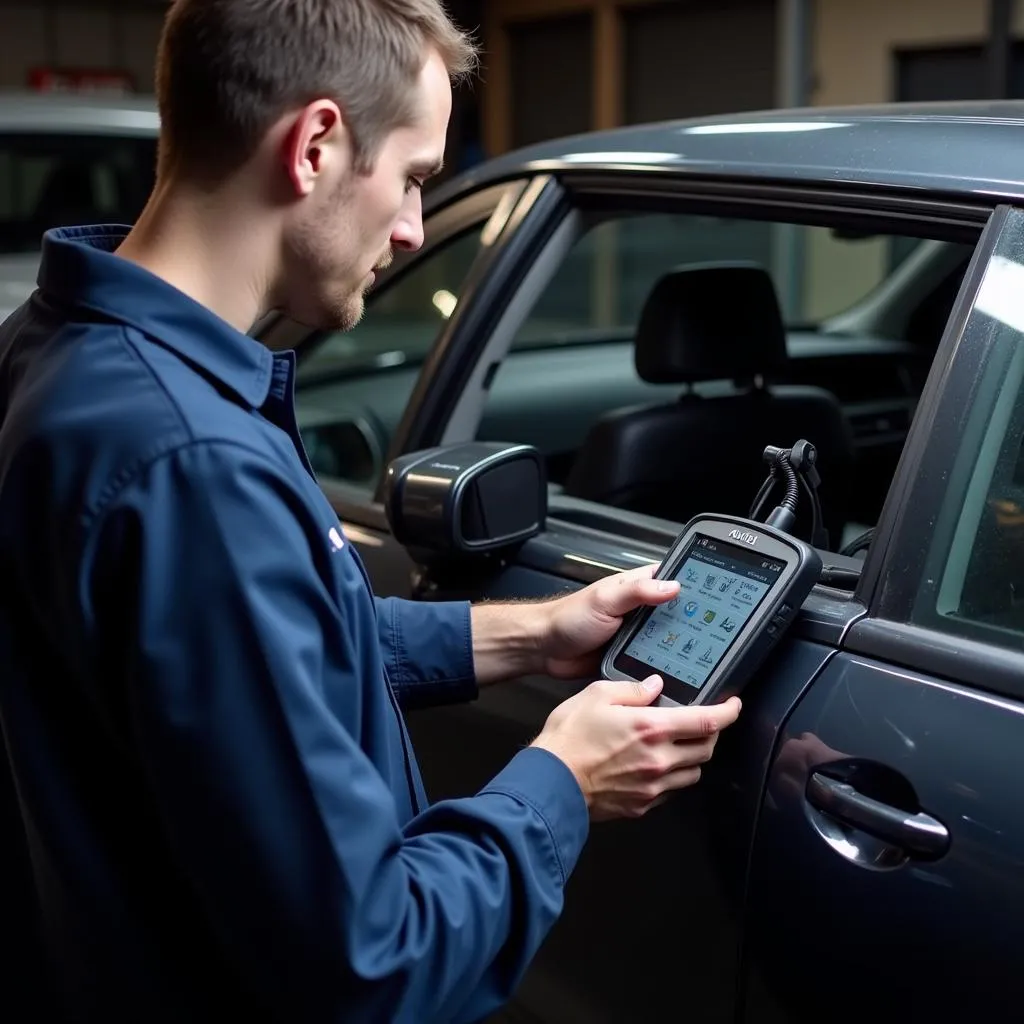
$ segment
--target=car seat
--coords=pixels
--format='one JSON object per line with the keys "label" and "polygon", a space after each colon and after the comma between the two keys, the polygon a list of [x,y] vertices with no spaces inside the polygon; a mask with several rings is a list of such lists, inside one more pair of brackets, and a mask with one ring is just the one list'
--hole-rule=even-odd
{"label": "car seat", "polygon": [[[765,270],[754,263],[697,264],[676,268],[659,279],[645,303],[636,332],[634,359],[639,377],[650,384],[680,384],[686,388],[675,402],[617,409],[604,415],[590,430],[566,478],[565,491],[569,495],[683,523],[697,512],[716,511],[746,516],[768,470],[762,456],[766,445],[790,446],[803,437],[818,448],[824,523],[834,551],[841,537],[853,459],[852,434],[835,395],[819,387],[775,385],[771,379],[784,376],[788,357],[786,333],[773,284]],[[810,537],[808,503],[803,499],[798,523],[802,537]]]}

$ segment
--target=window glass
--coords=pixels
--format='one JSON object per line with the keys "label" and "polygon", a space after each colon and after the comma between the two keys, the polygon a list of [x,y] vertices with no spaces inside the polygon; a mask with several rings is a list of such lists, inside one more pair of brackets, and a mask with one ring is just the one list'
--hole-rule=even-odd
{"label": "window glass", "polygon": [[152,138],[40,133],[19,135],[0,135],[0,256],[38,252],[41,234],[51,227],[102,222],[133,224],[150,194],[155,176],[156,140]]}
{"label": "window glass", "polygon": [[959,450],[950,465],[949,481],[913,616],[917,623],[1018,648],[1024,645],[1024,309],[1019,301],[1024,285],[1024,244],[1021,239],[1024,216],[1017,214],[1018,230],[1005,237],[989,265],[966,328],[965,342],[974,337],[989,343],[990,353],[961,426]]}
{"label": "window glass", "polygon": [[464,282],[480,248],[482,223],[440,245],[414,263],[408,271],[368,298],[366,312],[360,323],[350,330],[333,334],[299,365],[299,381],[337,377],[370,369],[422,362],[443,327],[454,311]]}
{"label": "window glass", "polygon": [[366,314],[353,329],[331,335],[299,365],[297,376],[297,409],[303,440],[313,468],[319,476],[373,489],[383,470],[383,457],[417,380],[420,367],[455,308],[469,272],[480,250],[483,222],[439,244],[416,261],[401,275],[368,297]]}
{"label": "window glass", "polygon": [[[899,266],[916,253],[921,260],[936,243],[905,237],[837,231],[828,228],[676,213],[652,213],[606,219],[585,233],[571,250],[515,338],[513,348],[632,335],[649,292],[662,274],[682,265],[722,261],[752,261],[764,267],[772,277],[787,323],[792,328],[818,328],[837,334],[845,332],[842,323],[830,323],[831,318],[856,306],[884,283]],[[883,336],[904,338],[898,323],[880,324]],[[946,246],[959,264],[965,261],[971,247]]]}
{"label": "window glass", "polygon": [[[549,480],[569,496],[676,521],[685,521],[697,506],[745,515],[765,473],[761,456],[765,444],[790,444],[805,435],[822,453],[822,497],[832,543],[840,547],[875,524],[894,474],[921,389],[974,247],[921,238],[681,212],[626,211],[596,216],[569,250],[517,330],[508,353],[493,376],[477,430],[477,438],[532,444],[545,456]],[[732,379],[731,364],[724,361],[720,379],[653,383],[640,378],[633,363],[636,334],[646,302],[663,274],[688,267],[725,262],[753,263],[765,270],[772,282],[787,332],[788,364],[773,369],[767,392],[772,400],[747,402],[759,385]],[[635,446],[655,428],[639,424],[639,410],[656,407],[662,456]],[[702,438],[715,436],[716,444],[695,444],[694,423]],[[717,351],[726,351],[733,340],[726,330]],[[677,483],[663,486],[658,473]]]}

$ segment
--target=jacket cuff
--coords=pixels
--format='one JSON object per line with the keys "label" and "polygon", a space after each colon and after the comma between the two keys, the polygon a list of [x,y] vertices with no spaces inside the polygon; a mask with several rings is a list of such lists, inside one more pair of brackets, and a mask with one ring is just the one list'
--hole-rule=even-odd
{"label": "jacket cuff", "polygon": [[473,661],[470,602],[423,602],[394,598],[376,598],[381,652],[397,697],[405,709],[474,700],[478,694]]}
{"label": "jacket cuff", "polygon": [[565,763],[545,749],[529,747],[518,753],[482,792],[502,793],[531,807],[544,822],[551,838],[554,859],[564,886],[575,866],[589,834],[589,814],[583,794],[575,777]]}

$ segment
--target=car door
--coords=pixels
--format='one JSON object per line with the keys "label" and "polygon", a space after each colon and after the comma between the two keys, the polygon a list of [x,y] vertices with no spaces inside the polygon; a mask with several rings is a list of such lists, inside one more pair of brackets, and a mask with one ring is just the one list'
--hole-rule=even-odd
{"label": "car door", "polygon": [[746,991],[745,1021],[824,1020],[838,1024],[880,1017],[910,1021],[1019,1021],[1018,963],[1024,939],[1024,570],[1024,211],[1004,207],[995,211],[964,281],[858,590],[869,611],[848,627],[839,651],[828,658],[789,716],[774,748],[751,854],[743,964]]}

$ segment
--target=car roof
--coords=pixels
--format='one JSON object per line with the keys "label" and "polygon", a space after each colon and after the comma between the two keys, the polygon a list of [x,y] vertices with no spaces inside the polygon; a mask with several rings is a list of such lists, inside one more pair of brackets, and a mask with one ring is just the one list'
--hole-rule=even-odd
{"label": "car roof", "polygon": [[17,91],[0,93],[0,132],[34,133],[123,134],[155,137],[159,129],[159,118],[154,97],[145,95],[124,96],[101,93],[38,93]]}
{"label": "car roof", "polygon": [[571,172],[632,171],[775,181],[779,183],[887,188],[965,197],[1024,198],[1024,101],[976,101],[920,104],[893,103],[870,106],[791,108],[668,121],[587,133],[533,144],[483,163],[438,187],[432,206],[468,189],[530,172]]}
{"label": "car roof", "polygon": [[[595,172],[628,170],[722,178],[754,178],[779,182],[879,187],[1024,201],[1024,101],[1007,100],[776,109],[658,122],[562,137],[515,150],[479,165],[433,190],[427,203],[432,208],[469,189],[530,172]],[[160,130],[155,97],[148,95],[0,92],[0,131],[154,135]]]}

